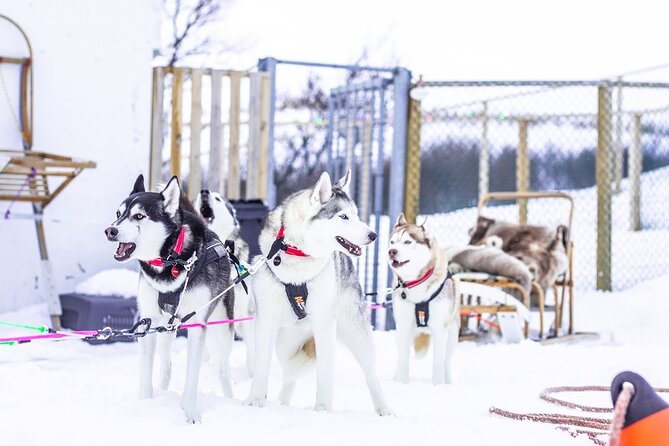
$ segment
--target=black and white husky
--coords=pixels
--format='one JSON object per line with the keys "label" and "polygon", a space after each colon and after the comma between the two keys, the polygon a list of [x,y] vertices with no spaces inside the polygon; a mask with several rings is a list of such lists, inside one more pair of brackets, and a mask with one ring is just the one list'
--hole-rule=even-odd
{"label": "black and white husky", "polygon": [[253,381],[247,404],[262,407],[266,401],[269,368],[274,347],[283,371],[283,386],[279,398],[283,404],[289,404],[298,377],[315,363],[317,372],[316,411],[332,410],[335,345],[337,336],[347,345],[362,368],[376,411],[380,415],[388,415],[392,413],[385,400],[376,372],[374,346],[365,299],[350,256],[361,256],[363,246],[371,243],[378,237],[359,219],[356,205],[349,197],[350,172],[333,186],[327,173],[323,173],[315,186],[295,193],[269,214],[260,236],[260,245],[263,256],[268,256],[273,247],[281,248],[273,259],[257,272],[252,281],[257,308],[256,331],[256,357]]}
{"label": "black and white husky", "polygon": [[[249,248],[247,243],[240,235],[240,224],[237,218],[235,209],[230,202],[218,193],[203,189],[196,198],[194,205],[196,210],[206,223],[208,228],[214,232],[221,241],[230,241],[234,243],[234,254],[245,266],[249,260]],[[241,283],[234,287],[235,297],[234,315],[236,319],[255,315],[255,307],[252,297],[252,290],[249,286],[245,288]],[[247,347],[246,364],[249,375],[253,375],[254,347],[254,337],[255,331],[253,319],[243,323],[235,324],[235,330],[243,339]],[[232,278],[236,278],[235,271]]]}
{"label": "black and white husky", "polygon": [[425,353],[429,345],[429,337],[431,334],[434,354],[432,384],[452,383],[452,372],[451,368],[452,356],[458,341],[460,321],[460,310],[458,281],[452,277],[448,269],[448,259],[434,238],[426,231],[425,227],[408,223],[403,213],[400,215],[391,234],[388,255],[388,262],[395,276],[396,286],[393,292],[393,313],[396,323],[396,337],[398,356],[396,380],[403,383],[409,383],[409,367],[411,346],[413,342],[417,354]]}
{"label": "black and white husky", "polygon": [[[139,261],[141,271],[138,293],[139,312],[142,318],[151,318],[154,325],[167,325],[174,314],[179,319],[193,311],[199,310],[187,323],[203,323],[210,319],[229,319],[233,317],[234,291],[229,291],[219,299],[208,305],[209,301],[227,288],[230,282],[230,263],[224,248],[214,233],[208,230],[202,220],[195,214],[189,202],[183,199],[178,180],[174,176],[161,192],[145,192],[143,176],[139,175],[130,196],[121,203],[116,212],[116,219],[105,231],[108,240],[119,244],[114,257],[119,263],[135,259]],[[197,403],[197,390],[206,332],[213,337],[220,350],[218,370],[224,396],[233,397],[228,362],[233,340],[231,325],[219,325],[206,328],[194,328],[189,331],[187,343],[187,368],[182,403],[187,422],[194,423],[200,419]],[[171,375],[170,347],[176,332],[150,334],[139,339],[140,355],[140,377],[139,390],[140,398],[151,398],[153,394],[152,376],[154,355],[157,345],[160,365],[159,384],[162,389],[167,389]]]}

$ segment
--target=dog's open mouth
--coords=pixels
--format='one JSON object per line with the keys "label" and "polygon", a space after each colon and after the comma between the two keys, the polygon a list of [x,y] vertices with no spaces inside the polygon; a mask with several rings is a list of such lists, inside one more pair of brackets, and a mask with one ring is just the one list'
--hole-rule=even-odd
{"label": "dog's open mouth", "polygon": [[137,246],[133,243],[120,243],[114,256],[115,260],[120,261],[127,260],[134,251]]}
{"label": "dog's open mouth", "polygon": [[340,236],[336,236],[336,238],[337,242],[345,248],[350,254],[355,256],[359,256],[362,254],[362,250],[360,246],[354,244],[344,238]]}
{"label": "dog's open mouth", "polygon": [[209,206],[208,202],[204,201],[203,201],[200,207],[200,213],[203,218],[209,223],[213,222],[214,216],[213,209]]}
{"label": "dog's open mouth", "polygon": [[391,263],[393,268],[398,268],[408,263],[409,261],[410,260],[400,261],[396,260],[392,260],[392,262]]}

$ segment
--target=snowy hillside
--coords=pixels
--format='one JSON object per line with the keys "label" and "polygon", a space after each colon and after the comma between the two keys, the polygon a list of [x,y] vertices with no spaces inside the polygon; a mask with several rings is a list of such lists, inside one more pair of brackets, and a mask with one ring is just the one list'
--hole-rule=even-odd
{"label": "snowy hillside", "polygon": [[[185,426],[179,401],[184,379],[186,355],[184,339],[177,339],[173,356],[173,381],[169,391],[158,391],[154,400],[137,400],[137,345],[120,343],[106,346],[91,346],[79,341],[38,343],[15,346],[0,346],[0,413],[2,438],[9,444],[37,445],[42,444],[60,445],[77,444],[82,438],[101,446],[114,446],[129,441],[139,444],[211,444],[342,445],[408,445],[419,440],[425,444],[546,446],[591,445],[585,437],[574,439],[550,426],[511,421],[490,416],[487,409],[492,405],[519,412],[571,412],[542,402],[536,397],[544,387],[560,385],[608,385],[615,374],[628,368],[643,374],[653,385],[668,386],[669,356],[657,353],[666,350],[669,328],[665,320],[669,305],[664,292],[669,286],[669,275],[619,293],[582,292],[577,300],[576,327],[578,331],[599,331],[601,340],[569,344],[543,345],[528,341],[516,345],[461,343],[454,358],[456,384],[436,387],[431,384],[431,355],[422,360],[412,360],[411,385],[399,385],[392,380],[395,364],[394,333],[375,332],[379,371],[386,395],[397,416],[392,418],[378,418],[373,412],[361,372],[343,346],[337,352],[334,413],[317,413],[311,410],[315,395],[315,377],[313,373],[299,383],[292,407],[282,407],[275,401],[281,383],[278,364],[272,364],[268,407],[260,409],[241,406],[251,383],[244,369],[244,344],[236,343],[232,359],[235,400],[223,398],[212,363],[203,365],[200,398],[203,417],[201,425]],[[45,323],[48,319],[44,306],[33,306],[14,313],[0,314],[0,320]],[[565,396],[573,401],[606,406],[609,398],[604,392]],[[2,337],[17,331],[0,329]]]}

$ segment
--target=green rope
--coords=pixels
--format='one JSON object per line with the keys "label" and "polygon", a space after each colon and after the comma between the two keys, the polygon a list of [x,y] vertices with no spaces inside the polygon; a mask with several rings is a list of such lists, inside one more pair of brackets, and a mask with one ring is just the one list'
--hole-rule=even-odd
{"label": "green rope", "polygon": [[37,331],[41,333],[45,333],[50,331],[49,327],[45,326],[38,326],[22,324],[0,321],[0,325],[26,329],[31,330]]}

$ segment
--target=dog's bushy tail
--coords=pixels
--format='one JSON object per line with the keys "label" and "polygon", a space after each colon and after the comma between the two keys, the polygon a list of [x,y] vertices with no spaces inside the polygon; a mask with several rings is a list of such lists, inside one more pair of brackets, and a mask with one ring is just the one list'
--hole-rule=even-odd
{"label": "dog's bushy tail", "polygon": [[417,358],[421,358],[425,356],[429,348],[430,342],[430,335],[427,333],[420,333],[414,337],[414,348]]}

